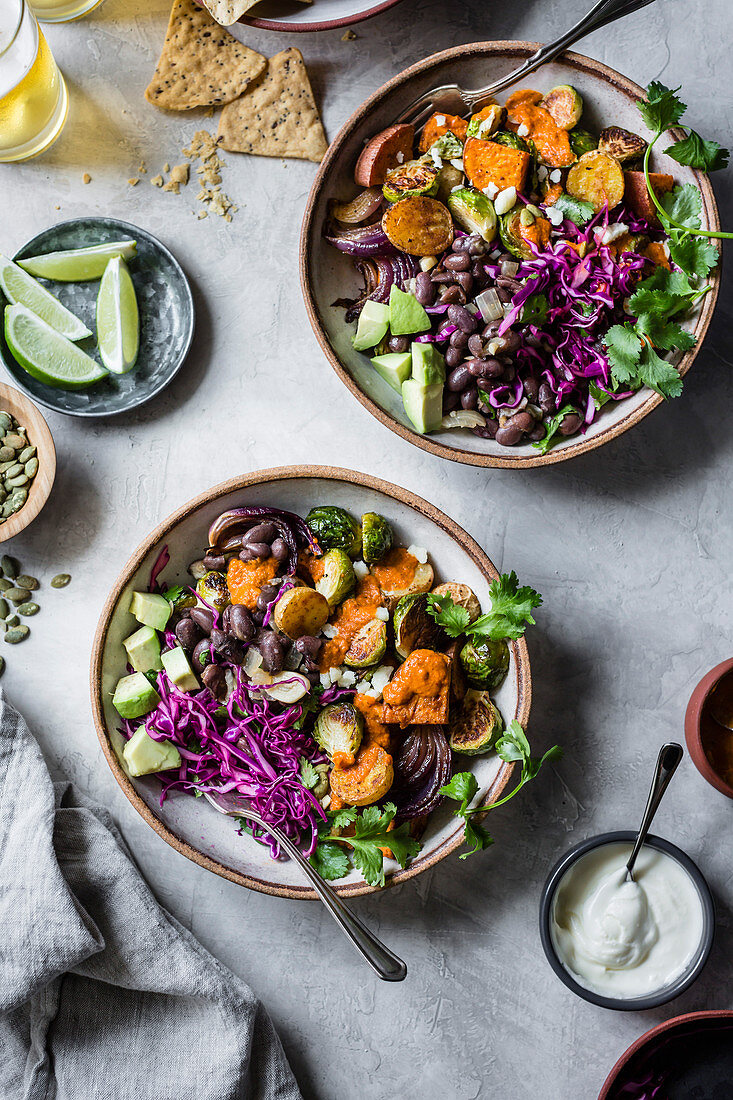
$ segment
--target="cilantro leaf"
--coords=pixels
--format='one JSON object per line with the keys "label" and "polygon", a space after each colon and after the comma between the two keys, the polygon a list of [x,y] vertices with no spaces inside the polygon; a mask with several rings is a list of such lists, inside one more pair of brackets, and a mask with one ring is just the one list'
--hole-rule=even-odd
{"label": "cilantro leaf", "polygon": [[475,796],[478,790],[478,782],[472,772],[455,773],[449,783],[440,788],[439,793],[446,797],[461,803],[459,809],[455,810],[454,814],[460,816]]}
{"label": "cilantro leaf", "polygon": [[677,323],[668,319],[662,315],[653,313],[646,313],[637,318],[636,327],[637,332],[644,335],[653,346],[668,351],[674,349],[687,350],[695,345],[696,337],[691,333],[686,331]]}
{"label": "cilantro leaf", "polygon": [[466,632],[470,622],[470,615],[466,608],[454,603],[454,602],[448,593],[443,595],[427,594],[427,612],[445,631],[449,637],[455,638]]}
{"label": "cilantro leaf", "polygon": [[484,826],[477,822],[473,822],[466,820],[464,831],[464,840],[466,844],[470,846],[469,850],[463,853],[458,857],[462,860],[465,860],[471,855],[486,849],[495,842]]}
{"label": "cilantro leaf", "polygon": [[636,105],[649,130],[661,133],[678,123],[686,110],[686,106],[676,94],[681,88],[669,89],[656,80],[647,85],[647,101],[640,100],[636,101]]}
{"label": "cilantro leaf", "polygon": [[339,844],[332,842],[320,842],[309,860],[311,864],[321,875],[325,880],[335,880],[346,876],[350,869],[350,861],[346,850]]}
{"label": "cilantro leaf", "polygon": [[611,395],[607,392],[603,390],[594,382],[590,380],[589,385],[589,393],[595,404],[596,410],[600,410],[604,405],[612,399]]}
{"label": "cilantro leaf", "polygon": [[679,396],[682,391],[682,381],[676,368],[666,360],[660,358],[649,344],[645,344],[641,353],[637,369],[637,376],[641,383],[648,386],[665,397],[669,398]]}
{"label": "cilantro leaf", "polygon": [[546,454],[557,440],[560,426],[566,415],[571,414],[580,415],[577,409],[570,404],[566,404],[551,418],[545,423],[546,433],[545,437],[541,440],[532,444],[542,455]]}
{"label": "cilantro leaf", "polygon": [[702,209],[702,202],[700,190],[693,184],[688,183],[683,185],[678,185],[668,192],[659,196],[659,200],[668,218],[678,225],[692,230],[699,228]]}
{"label": "cilantro leaf", "polygon": [[530,746],[523,728],[515,718],[509,725],[497,742],[495,748],[498,756],[506,762],[527,761],[530,757]]}
{"label": "cilantro leaf", "polygon": [[664,151],[679,163],[685,165],[708,172],[725,168],[729,159],[729,151],[719,145],[716,141],[703,139],[695,130],[689,130],[687,137],[674,143]]}
{"label": "cilantro leaf", "polygon": [[616,384],[631,384],[635,378],[638,361],[641,351],[641,341],[634,331],[631,323],[627,322],[622,325],[614,325],[608,330],[603,339],[613,379]]}
{"label": "cilantro leaf", "polygon": [[337,811],[329,812],[328,815],[327,829],[329,830],[345,828],[356,820],[357,815],[357,811],[355,807],[345,807]]}
{"label": "cilantro leaf", "polygon": [[525,302],[522,309],[521,324],[529,324],[542,325],[547,319],[549,308],[549,304],[545,295],[540,292],[536,292],[529,297]]}
{"label": "cilantro leaf", "polygon": [[328,815],[329,819],[328,830],[337,829],[354,822],[354,835],[338,837],[331,832],[320,832],[319,849],[327,841],[339,840],[343,844],[349,846],[351,862],[363,875],[366,882],[373,886],[384,886],[384,848],[389,849],[398,863],[403,866],[420,851],[421,845],[409,834],[409,823],[405,823],[392,831],[390,827],[396,814],[396,806],[387,802],[382,809],[374,805],[365,807],[359,815],[355,807],[349,807]]}
{"label": "cilantro leaf", "polygon": [[563,192],[553,204],[555,208],[561,211],[565,219],[571,222],[577,227],[582,227],[588,223],[594,215],[594,208],[592,204],[584,200],[575,198]]}
{"label": "cilantro leaf", "polygon": [[704,238],[680,234],[678,239],[669,240],[670,258],[674,264],[689,276],[695,276],[699,278],[705,278],[713,268],[717,266],[720,258],[718,248],[710,241]]}
{"label": "cilantro leaf", "polygon": [[542,596],[529,586],[519,587],[516,572],[512,571],[508,574],[503,574],[491,584],[489,591],[491,602],[491,611],[481,616],[471,624],[466,632],[473,636],[480,636],[495,640],[520,638],[528,625],[535,625],[535,620],[532,615],[532,609],[542,604]]}
{"label": "cilantro leaf", "polygon": [[317,785],[320,777],[312,763],[306,757],[300,757],[299,773],[300,781],[306,789],[311,790]]}

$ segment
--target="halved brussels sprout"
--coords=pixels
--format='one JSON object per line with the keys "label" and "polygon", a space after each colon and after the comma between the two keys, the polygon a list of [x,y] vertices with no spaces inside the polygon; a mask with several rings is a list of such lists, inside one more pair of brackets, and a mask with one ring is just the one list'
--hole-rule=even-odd
{"label": "halved brussels sprout", "polygon": [[377,513],[364,513],[361,518],[362,528],[362,554],[364,562],[371,563],[379,561],[389,552],[393,544],[393,535],[391,526],[385,518]]}
{"label": "halved brussels sprout", "polygon": [[395,650],[400,657],[404,659],[413,651],[417,649],[440,650],[447,642],[447,635],[428,612],[428,602],[426,593],[413,593],[402,597],[397,604],[393,614],[393,625],[395,641]]}
{"label": "halved brussels sprout", "polygon": [[[422,158],[417,160],[410,161],[396,167],[387,172],[382,190],[386,199],[391,202],[395,202],[402,198],[410,196],[432,196],[438,191],[438,177],[439,169],[430,158]],[[462,150],[461,146],[458,156]]]}
{"label": "halved brussels sprout", "polygon": [[311,790],[314,797],[319,801],[325,797],[329,792],[330,787],[329,782],[329,766],[326,764],[317,764],[314,769],[318,776],[318,778]]}
{"label": "halved brussels sprout", "polygon": [[333,608],[348,596],[355,587],[356,583],[356,578],[352,562],[345,550],[339,549],[331,549],[326,552],[322,559],[324,570],[322,577],[318,580],[315,586],[316,590],[327,599],[329,607]]}
{"label": "halved brussels sprout", "polygon": [[460,659],[470,686],[477,689],[494,690],[504,681],[509,665],[509,650],[506,641],[502,640],[497,641],[484,639],[469,640],[463,647],[460,654]]}
{"label": "halved brussels sprout", "polygon": [[589,131],[578,128],[573,128],[568,135],[570,142],[571,148],[576,157],[579,158],[585,153],[598,148],[598,139]]}
{"label": "halved brussels sprout", "polygon": [[569,131],[578,124],[583,111],[583,102],[582,98],[575,88],[569,85],[561,85],[554,88],[543,98],[540,104],[552,117],[559,128]]}
{"label": "halved brussels sprout", "polygon": [[495,238],[497,221],[493,204],[489,198],[481,192],[473,188],[467,187],[463,187],[451,192],[447,200],[449,209],[456,223],[469,233],[478,233],[486,242],[490,242]]}
{"label": "halved brussels sprout", "polygon": [[442,201],[447,203],[448,198],[454,187],[460,186],[463,182],[464,178],[464,174],[452,164],[446,163],[441,168],[439,174],[439,185],[437,197]]}
{"label": "halved brussels sprout", "polygon": [[493,746],[504,728],[503,720],[498,709],[491,700],[487,691],[469,690],[466,694],[459,712],[451,728],[449,743],[452,750],[467,755],[475,755],[486,752]]}
{"label": "halved brussels sprout", "polygon": [[481,612],[481,605],[476,595],[468,585],[458,582],[445,582],[433,589],[433,595],[448,595],[455,605],[465,608],[469,612],[470,622],[474,622],[479,616]]}
{"label": "halved brussels sprout", "polygon": [[308,514],[305,521],[312,531],[322,550],[335,549],[344,549],[352,559],[357,558],[361,552],[362,537],[360,524],[345,510],[337,506],[321,506],[312,509]]}
{"label": "halved brussels sprout", "polygon": [[621,163],[627,163],[644,156],[647,148],[647,143],[643,138],[636,134],[617,126],[613,126],[605,129],[601,132],[597,147],[601,151],[611,155]]}
{"label": "halved brussels sprout", "polygon": [[196,583],[196,591],[202,598],[207,603],[215,607],[217,611],[223,611],[230,602],[230,598],[226,576],[222,573],[213,570],[208,572]]}
{"label": "halved brussels sprout", "polygon": [[491,137],[491,141],[506,147],[527,152],[531,152],[530,147],[525,140],[518,135],[510,131],[501,130],[494,133]]}
{"label": "halved brussels sprout", "polygon": [[338,754],[352,759],[358,750],[362,740],[364,725],[363,715],[348,700],[327,705],[318,715],[313,732],[314,739],[332,760]]}
{"label": "halved brussels sprout", "polygon": [[504,248],[519,259],[529,260],[534,259],[535,255],[528,242],[532,241],[542,250],[546,242],[545,238],[549,239],[549,222],[544,218],[537,218],[524,206],[517,206],[499,219],[499,235]]}
{"label": "halved brussels sprout", "polygon": [[489,140],[503,123],[506,117],[506,109],[498,104],[491,104],[472,116],[469,122],[466,136]]}
{"label": "halved brussels sprout", "polygon": [[450,130],[438,138],[430,147],[428,151],[428,156],[432,156],[433,153],[445,160],[457,159],[461,157],[463,152],[463,142]]}
{"label": "halved brussels sprout", "polygon": [[374,619],[361,628],[354,636],[344,657],[344,663],[350,667],[355,668],[369,667],[378,663],[383,657],[386,651],[387,641],[387,625],[382,619]]}
{"label": "halved brussels sprout", "polygon": [[382,587],[383,594],[389,600],[393,601],[412,593],[426,592],[430,590],[433,584],[434,578],[434,572],[432,566],[428,563],[418,563],[415,570],[411,582],[402,588],[386,589]]}

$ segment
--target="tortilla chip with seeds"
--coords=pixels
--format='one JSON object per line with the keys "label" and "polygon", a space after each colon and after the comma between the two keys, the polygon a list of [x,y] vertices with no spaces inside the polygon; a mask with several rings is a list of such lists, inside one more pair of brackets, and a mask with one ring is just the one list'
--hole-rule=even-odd
{"label": "tortilla chip with seeds", "polygon": [[266,69],[267,60],[262,55],[244,45],[217,24],[206,9],[199,7],[191,0],[174,0],[164,45],[153,78],[145,93],[147,100],[156,106],[174,110],[185,110],[196,107],[230,102],[240,96],[249,84]]}
{"label": "tortilla chip with seeds", "polygon": [[[234,23],[252,7],[256,4],[259,0],[201,0],[216,21],[223,26],[228,26]],[[301,0],[305,3],[311,3],[313,0]]]}
{"label": "tortilla chip with seeds", "polygon": [[292,46],[270,58],[266,71],[258,77],[244,95],[224,108],[221,114],[218,131],[218,142],[225,150],[274,157],[293,157],[320,162],[328,147],[301,52]]}

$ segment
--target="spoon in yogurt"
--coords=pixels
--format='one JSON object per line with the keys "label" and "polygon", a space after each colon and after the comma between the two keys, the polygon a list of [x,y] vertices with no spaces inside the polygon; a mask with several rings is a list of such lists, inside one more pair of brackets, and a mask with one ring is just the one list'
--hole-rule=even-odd
{"label": "spoon in yogurt", "polygon": [[629,859],[626,865],[625,881],[634,881],[633,870],[637,858],[646,838],[659,805],[672,777],[683,757],[683,750],[680,744],[673,742],[662,745],[657,760],[653,779],[639,830]]}

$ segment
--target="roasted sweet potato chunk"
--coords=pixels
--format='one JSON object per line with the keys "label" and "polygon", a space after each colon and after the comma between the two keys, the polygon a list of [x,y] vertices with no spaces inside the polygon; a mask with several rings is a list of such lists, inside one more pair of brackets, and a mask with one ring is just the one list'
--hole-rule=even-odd
{"label": "roasted sweet potato chunk", "polygon": [[402,729],[411,724],[444,724],[448,717],[449,694],[451,682],[451,659],[447,655],[430,650],[419,649],[412,652],[396,672],[383,691],[384,704],[381,710],[380,720],[386,723],[397,723]]}
{"label": "roasted sweet potato chunk", "polygon": [[464,170],[471,184],[479,190],[483,190],[490,185],[494,185],[500,191],[513,185],[519,193],[524,189],[530,164],[531,157],[528,152],[507,147],[496,142],[483,140],[478,138],[469,138],[464,148]]}
{"label": "roasted sweet potato chunk", "polygon": [[[649,194],[643,172],[627,170],[624,172],[625,184],[625,196],[628,207],[638,216],[645,219],[653,226],[660,226],[655,206]],[[672,190],[674,183],[673,175],[660,173],[650,173],[651,184],[657,197]]]}
{"label": "roasted sweet potato chunk", "polygon": [[387,128],[373,137],[363,149],[357,161],[354,174],[355,183],[366,188],[383,185],[387,172],[399,164],[411,159],[414,139],[414,126],[406,124],[399,124]]}
{"label": "roasted sweet potato chunk", "polygon": [[392,244],[400,250],[416,256],[427,256],[438,255],[451,245],[453,238],[453,222],[448,209],[440,202],[434,198],[418,196],[411,196],[398,201],[387,210],[382,219],[382,228]]}
{"label": "roasted sweet potato chunk", "polygon": [[452,132],[459,140],[464,141],[468,127],[468,122],[458,116],[441,113],[436,113],[429,118],[421,134],[419,145],[419,151],[425,153],[435,141],[448,131]]}

